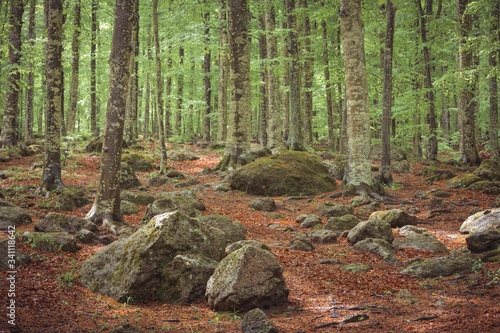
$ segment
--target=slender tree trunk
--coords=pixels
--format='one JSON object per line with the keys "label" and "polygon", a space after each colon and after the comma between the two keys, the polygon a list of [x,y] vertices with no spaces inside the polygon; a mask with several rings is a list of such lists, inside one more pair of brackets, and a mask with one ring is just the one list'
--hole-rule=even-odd
{"label": "slender tree trunk", "polygon": [[10,69],[8,74],[7,83],[7,90],[5,100],[5,105],[2,126],[0,134],[0,148],[11,148],[16,142],[16,119],[18,115],[18,108],[20,72],[19,69],[21,58],[21,37],[22,19],[24,8],[22,0],[10,0],[10,12],[9,21],[10,29],[8,38],[9,44],[9,65]]}
{"label": "slender tree trunk", "polygon": [[391,110],[392,106],[392,73],[393,51],[396,7],[392,4],[391,0],[387,0],[386,7],[386,14],[387,18],[386,27],[385,45],[383,70],[384,70],[383,106],[382,115],[382,155],[379,173],[379,181],[392,187],[393,180],[390,165],[391,165],[390,154],[390,131],[392,114]]}
{"label": "slender tree trunk", "polygon": [[109,90],[101,160],[101,164],[98,187],[94,203],[86,218],[90,219],[96,223],[106,225],[112,225],[117,222],[124,222],[120,210],[120,178],[121,158],[125,111],[126,107],[130,74],[129,60],[133,55],[132,35],[134,22],[137,18],[135,11],[135,0],[116,0],[114,9],[115,18],[109,63]]}
{"label": "slender tree trunk", "polygon": [[166,97],[165,106],[164,127],[165,135],[165,139],[171,136],[172,132],[171,120],[171,106],[172,84],[172,78],[171,74],[172,66],[172,45],[169,45],[168,47],[167,70],[165,83],[166,83],[165,93]]}
{"label": "slender tree trunk", "polygon": [[259,99],[259,117],[258,122],[259,124],[258,129],[260,144],[261,148],[267,147],[268,143],[267,123],[268,115],[268,81],[266,65],[265,63],[267,58],[267,47],[265,29],[265,15],[263,9],[259,9],[258,25],[259,35],[258,40],[259,50],[260,70],[260,75],[259,90],[260,94]]}
{"label": "slender tree trunk", "polygon": [[365,59],[363,25],[361,14],[361,0],[341,0],[340,21],[342,33],[342,42],[344,54],[344,65],[346,89],[348,149],[344,179],[344,185],[349,192],[353,191],[362,194],[367,194],[375,197],[379,197],[374,191],[375,180],[371,172],[370,157],[370,120],[369,113],[367,76]]}
{"label": "slender tree trunk", "polygon": [[[144,115],[144,126],[143,139],[146,140],[149,138],[150,131],[149,127],[150,119],[150,103],[151,93],[150,78],[151,74],[148,66],[146,69],[146,91]],[[148,63],[152,64],[153,60],[151,50],[151,23],[148,26],[147,53]]]}
{"label": "slender tree trunk", "polygon": [[[137,79],[138,74],[137,71],[138,67],[135,65],[139,64],[135,61],[135,57],[138,56],[138,45],[139,47],[138,34],[139,24],[138,19],[134,21],[132,36],[132,43],[134,50],[133,56],[131,57],[129,62],[130,72],[127,104],[125,117],[124,140],[129,144],[134,143],[137,139],[137,88],[138,90]],[[136,11],[138,14],[138,0],[136,0]]]}
{"label": "slender tree trunk", "polygon": [[74,28],[72,44],[72,77],[70,91],[70,103],[69,112],[68,112],[66,129],[68,134],[71,134],[75,132],[75,124],[77,112],[78,93],[79,81],[79,63],[80,33],[80,24],[81,20],[80,7],[80,0],[75,3],[74,12],[75,13],[74,20]]}
{"label": "slender tree trunk", "polygon": [[473,65],[473,51],[471,47],[467,45],[467,41],[472,25],[472,19],[470,14],[465,12],[469,0],[457,0],[459,32],[459,59],[461,74],[460,80],[462,81],[464,86],[460,93],[460,99],[459,106],[462,115],[463,143],[461,159],[462,163],[470,165],[478,165],[481,161],[478,154],[475,133],[475,124],[474,103],[472,103],[474,95],[474,81],[472,77],[467,77],[468,73]]}
{"label": "slender tree trunk", "polygon": [[[314,60],[311,49],[311,28],[308,14],[306,11],[303,26],[303,36],[304,54],[303,74],[304,86],[304,99],[303,104],[304,108],[303,112],[304,116],[304,146],[309,147],[312,145],[312,130],[313,108],[313,76],[314,78],[313,67]],[[307,8],[307,0],[300,0],[300,8]]]}
{"label": "slender tree trunk", "polygon": [[248,39],[248,28],[249,12],[246,0],[228,0],[228,21],[230,60],[230,112],[228,118],[228,134],[226,148],[223,158],[216,169],[225,170],[228,168],[234,168],[246,164],[247,160],[246,157],[250,152],[250,125],[251,101],[250,58],[250,47]]}
{"label": "slender tree trunk", "polygon": [[227,9],[227,0],[219,0],[219,22],[220,26],[219,41],[219,84],[218,105],[219,109],[218,124],[218,136],[217,140],[220,142],[225,142],[227,135],[227,113],[228,109],[227,104],[227,92],[229,77],[229,67],[228,50],[227,46],[228,42],[227,21],[226,9]]}
{"label": "slender tree trunk", "polygon": [[160,53],[159,33],[158,20],[158,0],[153,0],[153,27],[155,48],[156,64],[156,79],[157,83],[156,88],[157,95],[158,131],[158,136],[160,143],[160,174],[165,174],[168,168],[167,165],[167,155],[165,141],[166,137],[165,136],[164,114],[163,103],[163,91],[162,68]]}
{"label": "slender tree trunk", "polygon": [[[289,132],[290,110],[290,64],[287,58],[289,57],[288,48],[287,36],[283,33],[282,40],[282,69],[283,67],[282,82],[281,102],[282,110],[282,117],[283,121],[282,123],[283,129],[282,138],[283,142],[288,142]],[[282,22],[281,29],[287,29],[287,22]]]}
{"label": "slender tree trunk", "polygon": [[[345,100],[345,90],[343,94],[342,87],[342,82],[337,82],[338,100],[339,127],[340,136],[339,141],[339,154],[347,154],[347,110],[346,103],[343,103],[343,100]],[[342,54],[341,49],[341,30],[339,27],[337,30],[337,45],[336,49],[338,58],[341,58]],[[335,106],[338,103],[334,103]]]}
{"label": "slender tree trunk", "polygon": [[204,73],[204,93],[206,106],[203,115],[203,140],[208,141],[210,140],[210,125],[211,103],[211,82],[209,74],[211,70],[211,52],[209,49],[209,31],[210,13],[207,11],[204,15],[205,31],[204,30],[205,40],[205,47],[203,67]]}
{"label": "slender tree trunk", "polygon": [[27,142],[31,139],[33,130],[33,109],[34,87],[34,59],[35,33],[35,24],[36,4],[36,0],[30,0],[29,26],[28,31],[29,44],[28,61],[28,76],[27,81],[26,104],[25,120],[24,135],[24,141]]}
{"label": "slender tree trunk", "polygon": [[[334,123],[333,106],[332,89],[330,79],[329,61],[328,48],[327,27],[326,20],[322,18],[321,24],[323,44],[323,48],[322,51],[324,67],[325,84],[326,102],[327,106],[326,110],[327,114],[328,132],[328,143],[330,150],[334,151],[336,150],[335,139]],[[321,1],[321,6],[324,7],[324,1]]]}
{"label": "slender tree trunk", "polygon": [[65,187],[61,179],[60,138],[61,134],[60,130],[62,121],[63,105],[62,93],[63,89],[62,83],[62,35],[63,13],[63,0],[49,0],[48,6],[44,9],[47,11],[48,21],[46,55],[47,97],[45,134],[45,156],[43,173],[41,183],[38,191],[45,192]]}
{"label": "slender tree trunk", "polygon": [[[177,101],[175,121],[175,132],[178,136],[182,134],[182,127],[181,123],[182,117],[182,104],[183,100],[182,96],[183,92],[183,77],[182,70],[181,72],[178,76],[177,83]],[[183,67],[184,57],[184,47],[181,45],[180,44],[179,49],[179,65],[181,69]],[[183,43],[181,40],[181,44],[182,44]]]}
{"label": "slender tree trunk", "polygon": [[134,66],[134,90],[131,92],[134,96],[134,100],[132,114],[132,139],[134,142],[138,140],[138,127],[139,99],[140,101],[139,94],[139,62],[136,60],[139,55],[140,44],[139,35],[139,22],[140,18],[139,13],[139,4],[140,0],[135,0],[136,7],[135,9],[137,20],[134,31],[135,37],[135,43]]}
{"label": "slender tree trunk", "polygon": [[92,22],[91,25],[91,40],[90,69],[91,73],[90,82],[90,111],[91,133],[95,136],[99,136],[99,130],[97,126],[97,114],[96,81],[96,50],[97,28],[97,22],[98,0],[92,0],[91,11],[92,12],[91,17]]}
{"label": "slender tree trunk", "polygon": [[[489,116],[490,118],[489,134],[490,154],[490,158],[497,161],[500,161],[498,140],[498,85],[496,72],[491,72],[489,80],[490,104]],[[500,3],[498,0],[495,2],[491,16],[490,34],[493,43],[498,43],[498,36],[497,31],[499,27]],[[489,57],[489,65],[491,69],[496,68],[497,64],[497,57],[499,56],[498,48],[490,52]]]}

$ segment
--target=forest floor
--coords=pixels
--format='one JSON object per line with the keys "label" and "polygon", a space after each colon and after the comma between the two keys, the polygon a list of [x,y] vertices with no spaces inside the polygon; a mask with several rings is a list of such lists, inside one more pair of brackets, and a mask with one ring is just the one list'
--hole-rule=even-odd
{"label": "forest floor", "polygon": [[[287,244],[293,237],[293,232],[265,227],[270,223],[304,232],[308,229],[300,229],[295,219],[299,214],[318,214],[317,207],[327,200],[347,204],[350,198],[328,199],[320,195],[303,200],[291,200],[286,197],[273,197],[285,219],[273,219],[249,208],[252,196],[231,190],[224,194],[215,194],[210,186],[196,194],[206,207],[204,214],[221,214],[243,223],[248,229],[247,238],[261,241],[269,245],[284,268],[284,275],[290,292],[287,303],[264,311],[281,332],[500,332],[500,290],[497,283],[500,277],[500,263],[477,263],[477,274],[424,279],[400,273],[408,259],[438,257],[442,255],[424,251],[407,249],[397,252],[401,265],[389,265],[374,255],[361,253],[348,244],[345,238],[339,238],[337,244],[315,245],[315,251],[303,252],[289,249],[285,246],[270,246],[277,243]],[[83,245],[81,250],[73,254],[65,253],[53,254],[41,252],[27,244],[18,244],[18,248],[30,254],[33,259],[30,264],[18,268],[16,276],[16,322],[18,329],[11,332],[109,332],[111,328],[127,322],[146,332],[240,332],[239,324],[245,313],[211,312],[204,299],[187,306],[157,302],[119,303],[112,299],[91,292],[78,283],[76,276],[82,263],[93,254],[103,248],[103,245]],[[465,235],[459,233],[460,226],[473,209],[485,210],[497,197],[473,191],[446,188],[443,180],[428,185],[418,174],[422,168],[421,161],[411,160],[412,172],[408,174],[393,174],[398,186],[386,190],[402,203],[395,205],[381,204],[378,210],[418,208],[419,226],[430,230],[453,252],[466,251]],[[67,158],[63,173],[64,184],[82,185],[90,189],[96,189],[100,157],[74,152]],[[41,169],[32,170],[33,163],[41,161],[41,154],[0,164],[0,173],[14,175],[0,182],[0,188],[19,188],[23,185],[38,186],[41,178]],[[220,174],[200,175],[203,168],[217,165],[221,153],[184,146],[202,158],[187,162],[168,162],[170,166],[197,179],[203,184],[222,180]],[[29,204],[34,223],[18,228],[20,232],[31,231],[42,215],[53,211],[51,199],[36,197],[33,192],[5,199],[18,205]],[[428,200],[413,199],[413,194],[418,190],[444,189],[452,194],[446,200],[449,213],[433,214]],[[363,262],[373,268],[367,273],[355,273],[340,270],[338,265],[319,264],[320,259],[335,259],[345,264]],[[10,332],[5,313],[6,305],[4,300],[0,312],[0,332]],[[147,206],[140,206],[140,213],[124,217],[128,223],[138,226]],[[147,188],[151,194],[173,191],[173,183],[159,187]],[[7,275],[4,271],[0,276],[0,295],[7,295]],[[364,320],[338,325],[341,320],[355,314],[363,315]],[[92,205],[90,204],[66,214],[84,217]],[[355,207],[355,215],[365,221],[370,214]],[[145,172],[137,172],[139,178],[144,185],[150,174]],[[477,207],[467,204],[472,200],[478,200],[482,204]],[[143,144],[152,155],[154,144]],[[0,238],[6,238],[8,233],[2,232]],[[408,291],[407,296],[402,298],[403,290]],[[400,237],[398,230],[394,229],[395,236]],[[442,164],[440,168],[454,168]],[[101,234],[108,232],[101,227]]]}

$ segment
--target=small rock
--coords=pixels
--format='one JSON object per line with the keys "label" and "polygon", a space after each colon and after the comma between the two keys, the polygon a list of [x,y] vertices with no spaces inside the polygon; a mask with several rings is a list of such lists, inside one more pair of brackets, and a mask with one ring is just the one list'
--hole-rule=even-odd
{"label": "small rock", "polygon": [[302,251],[310,251],[314,250],[314,247],[311,240],[308,236],[301,233],[297,233],[294,239],[291,240],[288,246],[290,249]]}
{"label": "small rock", "polygon": [[271,212],[276,210],[276,206],[275,201],[271,198],[254,198],[250,204],[249,203],[250,208],[251,208],[258,211],[267,211]]}
{"label": "small rock", "polygon": [[335,232],[328,230],[323,229],[320,229],[316,230],[312,230],[307,232],[306,235],[311,239],[312,243],[326,244],[330,244],[338,242],[337,241],[337,235]]}
{"label": "small rock", "polygon": [[309,228],[314,227],[321,226],[321,219],[318,215],[314,214],[312,214],[308,216],[307,217],[301,224],[300,227],[305,228]]}
{"label": "small rock", "polygon": [[485,252],[496,249],[500,246],[500,231],[496,230],[485,230],[483,231],[476,232],[470,235],[466,238],[467,248],[472,252],[480,253],[481,252]]}
{"label": "small rock", "polygon": [[241,327],[242,333],[278,333],[278,330],[275,325],[271,322],[263,311],[257,308],[248,312],[244,317],[240,325]]}
{"label": "small rock", "polygon": [[354,273],[365,273],[372,269],[371,268],[371,267],[362,263],[352,263],[354,264],[350,264],[340,267],[340,270],[353,272]]}

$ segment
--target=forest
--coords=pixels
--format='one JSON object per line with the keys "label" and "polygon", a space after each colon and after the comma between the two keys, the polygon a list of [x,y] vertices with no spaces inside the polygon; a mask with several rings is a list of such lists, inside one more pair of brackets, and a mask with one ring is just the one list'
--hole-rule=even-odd
{"label": "forest", "polygon": [[[496,331],[500,325],[498,286],[500,279],[500,181],[500,150],[498,146],[498,70],[500,62],[500,0],[441,0],[217,0],[176,1],[104,0],[0,0],[0,212],[1,292],[7,296],[1,310],[0,332],[161,332],[323,332],[342,331],[399,332]],[[263,294],[245,300],[243,290],[216,292],[222,281],[242,278],[234,286],[254,283],[251,294],[258,294],[262,285],[276,284]],[[259,284],[260,273],[274,271],[271,280]],[[226,273],[239,262],[238,273]]]}

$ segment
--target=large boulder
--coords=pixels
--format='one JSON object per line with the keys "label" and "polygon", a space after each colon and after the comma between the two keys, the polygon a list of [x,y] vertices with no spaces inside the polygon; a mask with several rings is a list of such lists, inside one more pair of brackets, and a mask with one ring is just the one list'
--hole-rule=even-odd
{"label": "large boulder", "polygon": [[75,234],[79,232],[84,229],[94,232],[98,230],[98,226],[89,220],[63,214],[57,213],[50,213],[45,215],[43,219],[35,224],[34,230],[40,232],[66,232],[71,234]]}
{"label": "large boulder", "polygon": [[424,250],[437,253],[441,253],[448,254],[449,252],[445,245],[435,238],[423,235],[418,236],[411,236],[403,238],[395,238],[392,245],[404,248],[411,248],[419,250]]}
{"label": "large boulder", "polygon": [[148,205],[154,202],[155,200],[154,196],[150,194],[138,192],[122,191],[120,195],[121,200],[126,200],[130,202],[134,203],[137,205]]}
{"label": "large boulder", "polygon": [[496,230],[487,230],[483,231],[476,232],[470,235],[466,238],[467,248],[472,252],[480,253],[489,251],[494,250],[500,247],[500,231]]}
{"label": "large boulder", "polygon": [[170,270],[172,262],[178,254],[198,254],[210,259],[218,261],[224,256],[224,234],[220,231],[194,219],[179,211],[156,215],[151,221],[127,238],[121,238],[114,242],[85,261],[80,270],[80,283],[94,292],[108,296],[120,302],[125,302],[129,296],[138,301],[152,298],[162,301],[176,301],[170,299],[172,290],[178,287],[178,279],[170,279]]}
{"label": "large boulder", "polygon": [[178,196],[174,196],[155,200],[152,204],[148,205],[145,213],[142,220],[143,223],[147,222],[157,215],[169,212],[180,211],[187,215],[191,217],[197,217],[201,216],[201,210],[205,209],[204,205],[199,201],[195,199],[186,198]]}
{"label": "large boulder", "polygon": [[404,269],[401,273],[408,274],[424,278],[444,277],[459,274],[468,274],[473,273],[473,267],[477,260],[468,256],[461,256],[459,257],[446,257],[420,263],[416,263]]}
{"label": "large boulder", "polygon": [[261,158],[238,169],[234,173],[231,178],[231,187],[236,190],[241,190],[253,195],[279,196],[286,195],[313,195],[321,193],[334,191],[336,188],[336,182],[329,174],[327,168],[318,157],[309,154],[305,152],[290,151],[286,150],[266,158]]}
{"label": "large boulder", "polygon": [[373,238],[368,238],[358,242],[353,246],[361,252],[375,254],[386,262],[390,264],[394,264],[400,261],[396,256],[395,252],[391,244],[387,242],[387,241],[383,239]]}
{"label": "large boulder", "polygon": [[291,240],[288,246],[291,249],[301,251],[310,251],[314,250],[314,245],[313,247],[312,241],[310,237],[304,234],[300,233],[296,233],[295,237]]}
{"label": "large boulder", "polygon": [[353,206],[338,204],[330,201],[326,201],[324,204],[319,207],[318,208],[318,212],[322,215],[329,219],[329,218],[336,217],[341,217],[346,215],[350,215],[354,214],[354,209],[351,207]]}
{"label": "large boulder", "polygon": [[271,322],[264,312],[260,309],[257,308],[250,311],[244,316],[242,321],[240,325],[242,333],[277,333],[279,332],[275,325]]}
{"label": "large boulder", "polygon": [[475,175],[471,174],[461,174],[450,179],[445,182],[445,185],[450,188],[465,188],[479,181],[481,181],[481,178]]}
{"label": "large boulder", "polygon": [[306,234],[310,239],[312,243],[325,244],[329,244],[338,242],[337,241],[337,234],[336,232],[324,229],[314,229],[316,230],[311,230],[306,232]]}
{"label": "large boulder", "polygon": [[352,244],[356,244],[358,242],[368,238],[378,238],[386,240],[389,243],[393,243],[394,237],[390,224],[382,220],[378,219],[372,219],[367,221],[358,223],[354,228],[349,231],[347,238],[348,242]]}
{"label": "large boulder", "polygon": [[487,159],[482,161],[481,165],[473,172],[474,175],[479,177],[484,180],[496,181],[500,181],[500,165],[497,161],[489,159]]}
{"label": "large boulder", "polygon": [[142,185],[135,174],[132,168],[126,163],[121,162],[120,175],[120,188],[123,189],[129,189],[140,186]]}
{"label": "large boulder", "polygon": [[402,227],[406,225],[416,225],[418,222],[418,218],[403,211],[399,209],[391,209],[393,210],[379,211],[375,212],[371,214],[369,219],[380,219],[390,224],[392,228]]}
{"label": "large boulder", "polygon": [[473,190],[480,191],[486,194],[495,195],[496,195],[500,194],[500,181],[479,181],[467,187],[467,190]]}
{"label": "large boulder", "polygon": [[139,212],[139,207],[134,203],[130,202],[126,200],[121,200],[120,203],[120,211],[122,215],[128,215],[135,214]]}
{"label": "large boulder", "polygon": [[16,247],[16,239],[5,239],[0,241],[0,272],[6,271],[8,270],[12,271],[19,267],[28,263],[31,261],[31,257]]}
{"label": "large boulder", "polygon": [[226,245],[247,239],[245,235],[247,231],[247,229],[241,222],[237,221],[233,221],[229,218],[225,216],[217,215],[207,215],[199,218],[199,221],[219,230],[225,233],[225,241]]}
{"label": "large boulder", "polygon": [[210,308],[216,311],[232,311],[236,310],[245,311],[255,308],[266,308],[283,303],[287,300],[289,292],[283,274],[283,268],[273,254],[268,251],[251,246],[243,246],[245,247],[231,253],[219,263],[213,275],[209,280],[207,284],[207,289],[205,297]]}
{"label": "large boulder", "polygon": [[121,160],[122,162],[126,163],[131,167],[133,171],[142,171],[146,172],[154,170],[153,169],[153,163],[154,159],[150,156],[145,154],[131,153],[126,153],[122,155]]}
{"label": "large boulder", "polygon": [[250,208],[251,208],[258,211],[267,211],[271,212],[276,210],[276,206],[275,201],[271,198],[254,198],[250,204],[249,203]]}
{"label": "large boulder", "polygon": [[31,223],[32,219],[29,213],[13,204],[7,201],[0,199],[0,230],[4,230],[24,224]]}
{"label": "large boulder", "polygon": [[75,236],[72,235],[66,232],[52,232],[48,233],[42,232],[25,232],[21,237],[22,240],[31,244],[31,246],[36,248],[41,251],[46,252],[59,253],[60,251],[67,252],[77,252],[80,248],[76,241]]}
{"label": "large boulder", "polygon": [[482,211],[468,217],[460,227],[460,232],[465,233],[470,233],[488,230],[495,229],[500,230],[500,209],[495,209],[493,210],[488,210]]}
{"label": "large boulder", "polygon": [[57,209],[65,211],[73,211],[78,207],[82,207],[93,202],[90,199],[86,197],[85,188],[77,186],[68,186],[59,193],[58,194],[55,200],[54,205]]}
{"label": "large boulder", "polygon": [[252,246],[268,251],[272,252],[270,248],[265,244],[261,242],[254,240],[242,240],[231,244],[227,246],[225,250],[226,254],[229,254],[245,246]]}
{"label": "large boulder", "polygon": [[330,230],[339,234],[340,234],[345,231],[349,231],[361,222],[358,218],[350,214],[349,214],[339,217],[333,217],[329,219],[328,220],[326,224],[323,228],[327,230]]}
{"label": "large boulder", "polygon": [[407,225],[402,227],[399,231],[400,235],[407,237],[412,237],[419,236],[426,237],[437,238],[435,235],[424,228],[420,228],[412,225]]}
{"label": "large boulder", "polygon": [[167,154],[168,159],[174,161],[189,161],[198,160],[200,157],[189,152],[185,151],[169,151]]}

